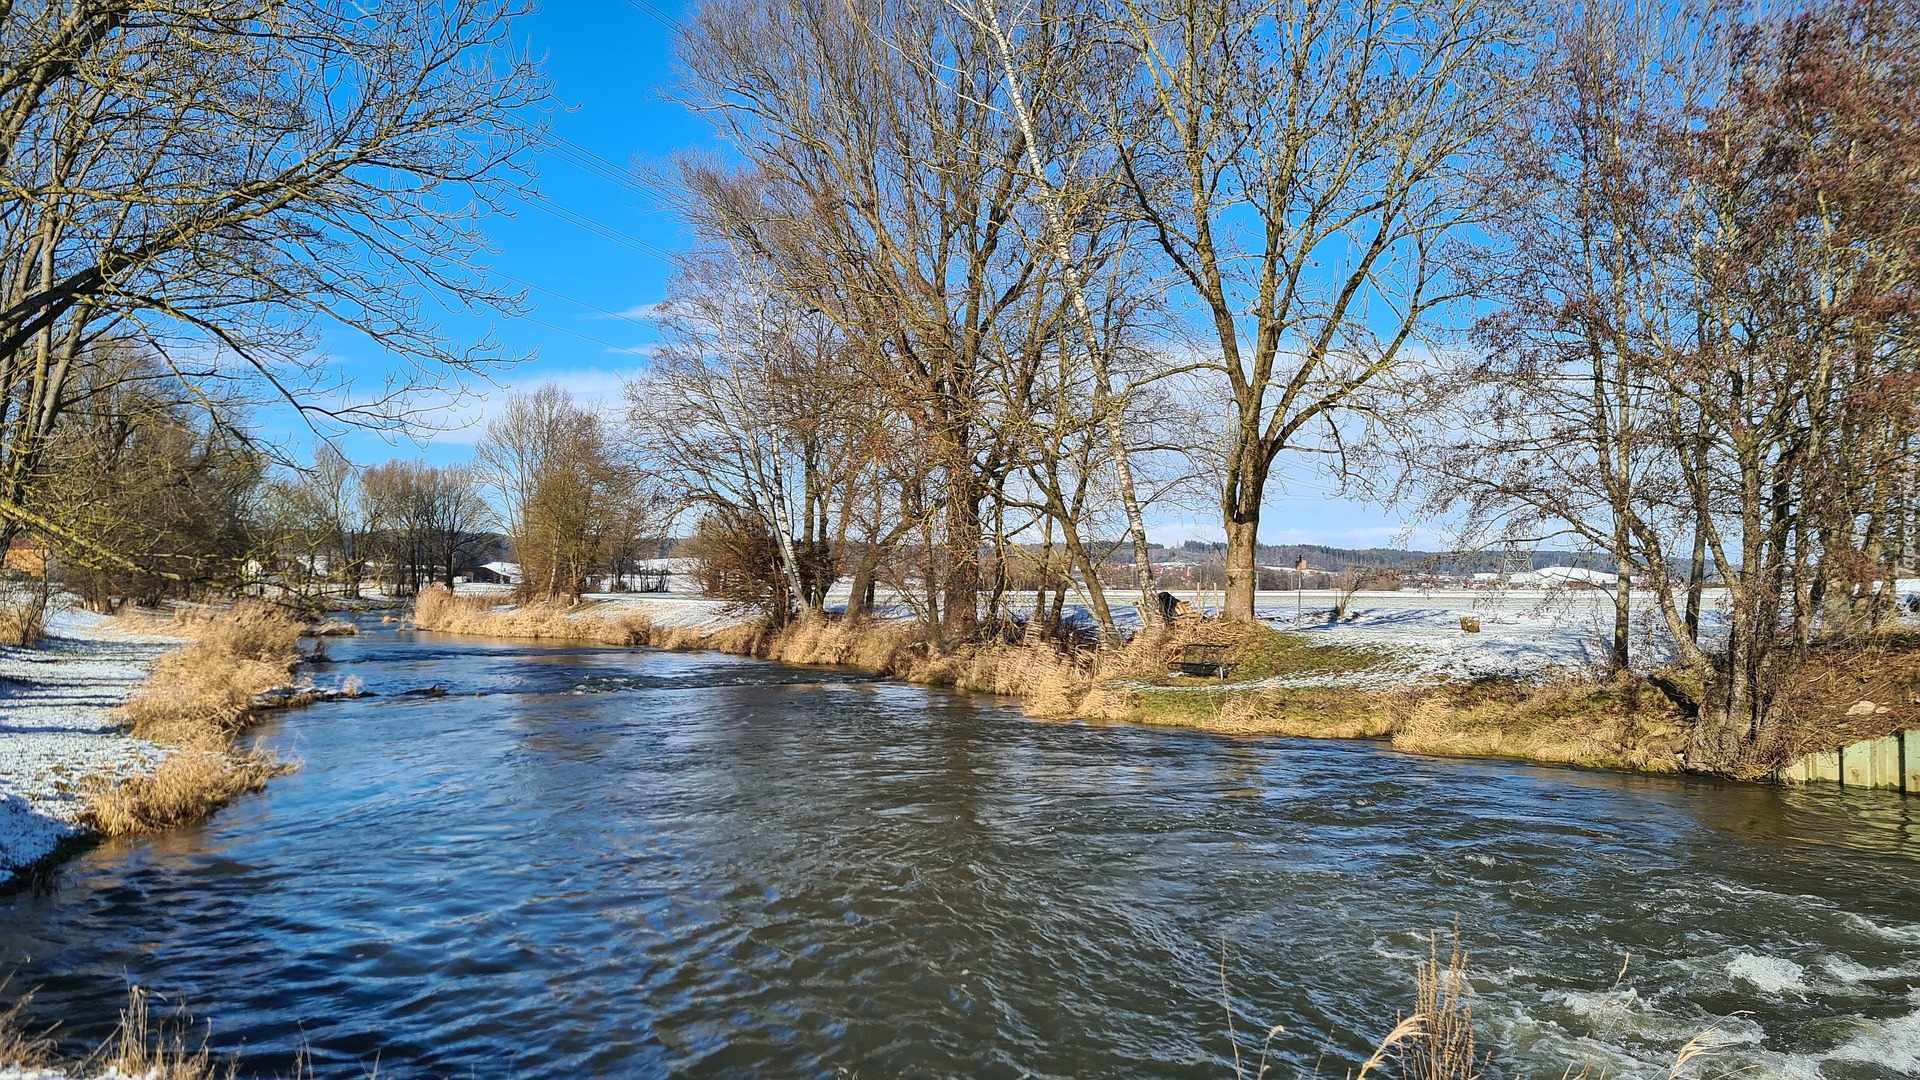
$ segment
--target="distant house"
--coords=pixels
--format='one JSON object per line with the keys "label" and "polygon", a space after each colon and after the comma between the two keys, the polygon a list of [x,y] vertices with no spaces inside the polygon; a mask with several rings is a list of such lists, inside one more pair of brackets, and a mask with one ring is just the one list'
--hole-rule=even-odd
{"label": "distant house", "polygon": [[4,557],[4,568],[6,572],[36,578],[45,576],[49,560],[49,550],[45,545],[28,536],[15,536],[11,541]]}
{"label": "distant house", "polygon": [[472,575],[472,580],[477,583],[509,585],[517,585],[521,583],[524,575],[520,564],[502,561],[495,561],[483,564],[475,568]]}

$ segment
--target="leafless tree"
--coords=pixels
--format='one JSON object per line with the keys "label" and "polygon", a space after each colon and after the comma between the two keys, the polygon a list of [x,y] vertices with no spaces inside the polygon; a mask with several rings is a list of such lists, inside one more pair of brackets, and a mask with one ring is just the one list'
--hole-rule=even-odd
{"label": "leafless tree", "polygon": [[1466,172],[1517,98],[1515,82],[1528,63],[1529,13],[1520,3],[1412,2],[1254,4],[1238,0],[1122,0],[1113,9],[1113,28],[1131,44],[1140,72],[1108,110],[1151,119],[1139,136],[1118,147],[1134,210],[1191,296],[1218,354],[1204,361],[1228,390],[1230,415],[1220,497],[1227,542],[1225,615],[1252,620],[1257,534],[1271,470],[1282,451],[1340,454],[1344,417],[1392,418],[1396,371],[1414,355],[1424,323],[1459,294],[1436,255],[1445,239],[1477,214]]}
{"label": "leafless tree", "polygon": [[[1571,33],[1540,110],[1507,138],[1524,191],[1500,204],[1508,272],[1484,275],[1498,307],[1481,326],[1487,380],[1451,451],[1434,455],[1477,521],[1572,529],[1608,552],[1653,601],[1679,661],[1655,679],[1698,717],[1687,755],[1694,768],[1750,776],[1779,763],[1794,671],[1818,642],[1841,643],[1885,617],[1911,518],[1911,458],[1916,406],[1913,268],[1920,265],[1920,216],[1911,197],[1920,113],[1910,90],[1920,69],[1920,5],[1836,1],[1801,10],[1743,16],[1691,9],[1666,35],[1650,32],[1634,6],[1598,7]],[[1702,582],[1711,576],[1724,591],[1722,624],[1710,633],[1701,616]],[[1624,662],[1625,584],[1617,588],[1616,662]]]}
{"label": "leafless tree", "polygon": [[[34,0],[0,6],[0,273],[0,539],[24,527],[58,531],[28,496],[62,419],[85,391],[79,370],[93,345],[108,339],[139,343],[184,396],[215,409],[232,400],[276,400],[318,423],[389,425],[407,422],[416,392],[456,381],[460,372],[504,357],[491,343],[457,344],[437,334],[426,305],[513,305],[467,265],[478,242],[473,226],[503,189],[522,182],[517,166],[543,88],[509,36],[514,0],[419,0],[370,13],[356,4],[322,0]],[[347,390],[314,344],[321,327],[357,330],[397,362],[384,386]]]}

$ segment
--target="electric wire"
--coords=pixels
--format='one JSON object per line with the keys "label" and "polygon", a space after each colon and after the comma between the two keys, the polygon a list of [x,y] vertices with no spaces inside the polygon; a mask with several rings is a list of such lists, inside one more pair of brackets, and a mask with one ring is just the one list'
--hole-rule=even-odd
{"label": "electric wire", "polygon": [[638,10],[673,30],[679,31],[684,29],[681,23],[675,18],[646,0],[628,0],[629,4]]}

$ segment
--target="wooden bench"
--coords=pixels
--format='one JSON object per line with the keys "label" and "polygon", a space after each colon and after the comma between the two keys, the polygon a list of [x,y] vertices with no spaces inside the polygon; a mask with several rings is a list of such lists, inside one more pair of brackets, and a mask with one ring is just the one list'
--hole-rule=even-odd
{"label": "wooden bench", "polygon": [[1234,666],[1226,660],[1230,646],[1222,644],[1211,644],[1197,643],[1184,646],[1178,666],[1179,674],[1189,676],[1226,678]]}

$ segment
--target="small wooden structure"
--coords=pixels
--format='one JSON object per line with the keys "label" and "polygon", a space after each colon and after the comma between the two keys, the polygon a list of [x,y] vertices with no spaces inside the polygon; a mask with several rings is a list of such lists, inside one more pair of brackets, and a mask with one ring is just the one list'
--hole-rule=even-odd
{"label": "small wooden structure", "polygon": [[1178,666],[1178,674],[1197,677],[1214,677],[1225,679],[1230,673],[1233,666],[1227,659],[1230,646],[1222,644],[1194,643],[1184,646]]}

